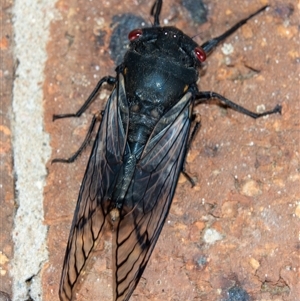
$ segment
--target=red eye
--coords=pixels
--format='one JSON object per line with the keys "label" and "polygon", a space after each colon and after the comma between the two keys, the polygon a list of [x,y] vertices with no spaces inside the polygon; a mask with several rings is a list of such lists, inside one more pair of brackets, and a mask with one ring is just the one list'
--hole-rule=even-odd
{"label": "red eye", "polygon": [[194,52],[196,56],[200,62],[204,62],[206,59],[206,55],[205,51],[201,48],[200,47],[196,47],[194,50]]}
{"label": "red eye", "polygon": [[133,41],[139,38],[142,34],[142,30],[140,29],[136,29],[132,31],[131,31],[128,36],[128,39],[131,41]]}

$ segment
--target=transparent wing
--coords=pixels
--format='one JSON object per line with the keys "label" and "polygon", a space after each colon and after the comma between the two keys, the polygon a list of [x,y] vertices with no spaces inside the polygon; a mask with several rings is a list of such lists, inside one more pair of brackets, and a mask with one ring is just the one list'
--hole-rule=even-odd
{"label": "transparent wing", "polygon": [[126,134],[121,123],[118,108],[118,97],[125,97],[123,75],[119,75],[119,80],[108,101],[102,121],[93,148],[81,187],[74,215],[65,256],[61,279],[59,296],[61,301],[68,301],[72,299],[73,289],[84,266],[97,241],[100,237],[104,228],[106,217],[109,213],[110,194],[117,174],[118,174],[122,164],[122,158],[126,143]]}
{"label": "transparent wing", "polygon": [[128,188],[120,214],[120,218],[117,223],[116,228],[113,234],[113,242],[114,250],[113,254],[114,270],[114,301],[125,301],[129,299],[141,277],[156,243],[169,211],[170,207],[184,159],[186,150],[186,146],[190,128],[191,93],[187,93],[161,120],[157,125],[144,149],[140,160],[137,162],[132,180]]}

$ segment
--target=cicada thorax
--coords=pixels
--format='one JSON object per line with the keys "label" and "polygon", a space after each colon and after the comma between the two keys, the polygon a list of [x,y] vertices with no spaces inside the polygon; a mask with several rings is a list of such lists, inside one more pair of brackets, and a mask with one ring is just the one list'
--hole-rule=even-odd
{"label": "cicada thorax", "polygon": [[196,67],[198,64],[198,59],[194,51],[197,46],[195,42],[184,34],[179,30],[173,27],[154,27],[133,31],[129,36],[131,42],[129,51],[126,53],[123,64],[124,68],[123,70],[126,94],[129,110],[128,142],[133,153],[138,154],[146,143],[155,126],[173,106],[180,101],[191,85],[195,85],[198,77],[198,72]]}

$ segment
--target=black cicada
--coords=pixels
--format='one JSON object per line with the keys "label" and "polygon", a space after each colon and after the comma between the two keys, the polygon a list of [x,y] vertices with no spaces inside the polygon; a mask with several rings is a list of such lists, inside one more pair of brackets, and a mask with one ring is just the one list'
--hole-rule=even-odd
{"label": "black cicada", "polygon": [[[111,225],[113,229],[113,261],[114,301],[122,301],[129,300],[145,269],[167,217],[189,145],[195,134],[199,124],[194,121],[193,109],[196,105],[214,99],[231,108],[254,118],[281,112],[281,107],[277,106],[272,110],[259,114],[249,111],[214,92],[199,91],[196,84],[199,69],[209,53],[222,41],[250,19],[265,9],[265,7],[239,22],[223,34],[199,46],[189,37],[175,27],[161,27],[159,20],[163,0],[156,0],[151,12],[155,22],[151,28],[136,29],[129,33],[129,48],[122,62],[116,69],[116,77],[107,76],[101,79],[92,93],[80,110],[75,114],[55,115],[54,119],[68,117],[79,117],[94,99],[104,82],[114,86],[113,90],[107,102],[80,190],[65,256],[59,292],[61,301],[71,300],[75,285],[95,245],[103,233],[106,224]],[[88,141],[96,121],[94,117],[89,133],[84,144],[74,156],[67,160],[57,159],[53,161],[72,162]]]}

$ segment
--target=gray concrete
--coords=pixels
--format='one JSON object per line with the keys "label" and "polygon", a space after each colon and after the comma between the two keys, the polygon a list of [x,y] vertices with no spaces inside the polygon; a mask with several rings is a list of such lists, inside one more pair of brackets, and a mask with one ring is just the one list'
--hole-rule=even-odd
{"label": "gray concrete", "polygon": [[49,135],[44,132],[43,121],[43,94],[44,68],[47,57],[46,47],[49,36],[49,26],[54,17],[54,10],[55,0],[36,1],[32,0],[16,0],[13,9],[13,19],[15,40],[14,55],[18,65],[16,71],[13,92],[13,130],[14,170],[16,181],[16,199],[17,207],[13,234],[14,246],[14,256],[12,264],[13,290],[13,301],[23,301],[31,298],[36,301],[41,300],[41,283],[40,272],[48,257],[47,248],[47,228],[43,223],[44,214],[43,207],[43,189],[47,172],[45,166],[50,156]]}

